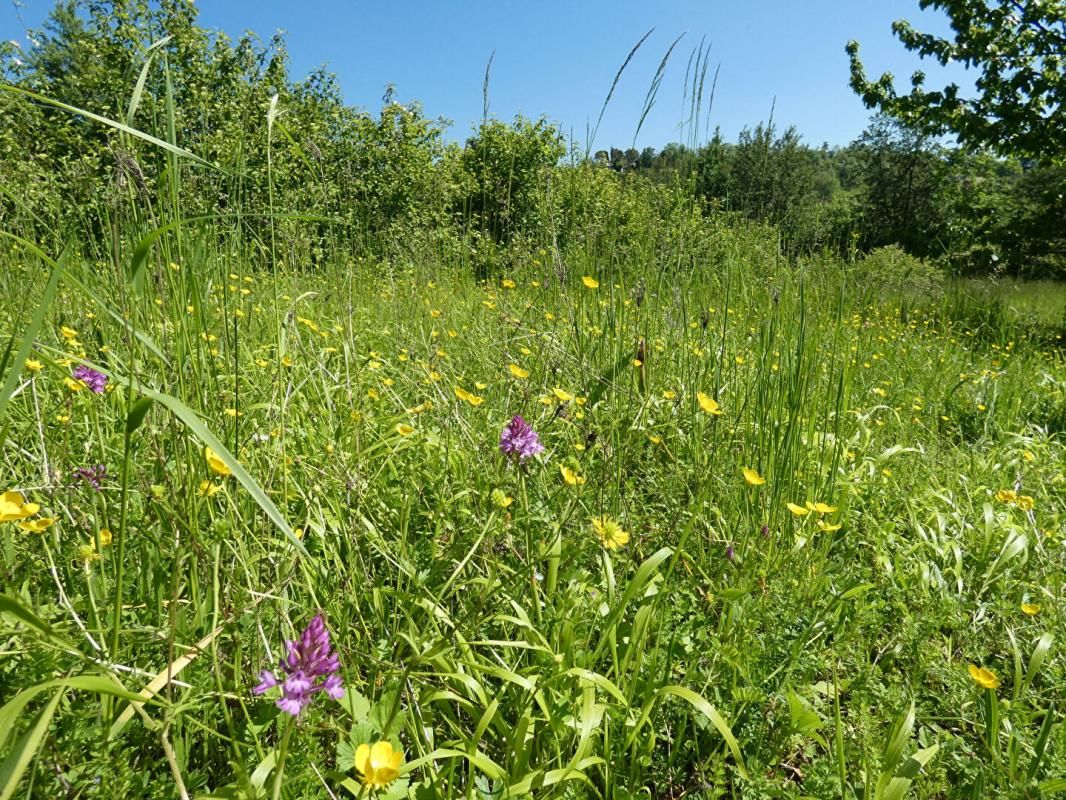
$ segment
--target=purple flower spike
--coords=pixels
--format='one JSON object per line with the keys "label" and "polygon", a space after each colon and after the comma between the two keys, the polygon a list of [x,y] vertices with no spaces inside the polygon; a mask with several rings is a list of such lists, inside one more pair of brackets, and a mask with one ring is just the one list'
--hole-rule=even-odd
{"label": "purple flower spike", "polygon": [[87,366],[83,365],[78,365],[73,371],[73,377],[85,383],[88,388],[93,392],[99,394],[104,392],[108,381],[106,376]]}
{"label": "purple flower spike", "polygon": [[95,491],[100,491],[107,472],[106,466],[101,463],[91,467],[81,467],[74,470],[74,475],[80,478],[90,485]]}
{"label": "purple flower spike", "polygon": [[338,658],[332,651],[329,633],[320,614],[312,619],[301,635],[300,640],[286,642],[288,654],[279,665],[279,670],[285,677],[280,682],[273,672],[265,670],[260,673],[260,684],[253,688],[253,694],[260,695],[277,686],[281,686],[282,696],[275,702],[281,710],[294,716],[299,715],[310,703],[315,692],[325,691],[332,699],[340,699],[345,694],[339,672],[340,666]]}
{"label": "purple flower spike", "polygon": [[537,434],[521,416],[516,415],[501,433],[499,449],[503,454],[515,456],[520,461],[541,453],[544,449]]}

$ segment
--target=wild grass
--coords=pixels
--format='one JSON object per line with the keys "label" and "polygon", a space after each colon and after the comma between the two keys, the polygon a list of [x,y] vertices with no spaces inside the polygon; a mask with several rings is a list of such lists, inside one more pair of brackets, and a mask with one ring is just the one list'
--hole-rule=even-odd
{"label": "wild grass", "polygon": [[[288,263],[280,221],[270,245],[249,242],[223,221],[180,222],[180,147],[169,141],[172,185],[142,227],[123,231],[106,259],[6,236],[0,271],[0,313],[4,322],[3,487],[40,506],[28,519],[55,521],[36,533],[2,522],[1,796],[256,797],[835,797],[850,798],[1048,796],[1065,791],[1063,624],[1066,371],[1059,349],[961,325],[940,304],[867,291],[850,265],[830,258],[799,266],[725,247],[708,263],[683,236],[658,258],[561,258],[545,246],[520,267],[480,280],[428,249],[390,260],[342,258],[315,270]],[[320,697],[295,720],[251,690],[317,612],[324,616],[341,664],[345,699]],[[358,746],[381,740],[404,752],[403,777],[378,790],[361,783]],[[498,452],[500,430],[518,413],[531,423],[546,451],[520,465]],[[604,548],[591,522],[607,516],[630,535],[622,548]],[[109,379],[99,395],[71,378],[86,363]],[[103,465],[99,488],[77,470]]]}

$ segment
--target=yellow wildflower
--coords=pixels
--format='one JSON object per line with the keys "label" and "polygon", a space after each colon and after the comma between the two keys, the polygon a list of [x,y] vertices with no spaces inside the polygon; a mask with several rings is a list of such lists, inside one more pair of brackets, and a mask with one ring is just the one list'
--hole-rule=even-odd
{"label": "yellow wildflower", "polygon": [[798,517],[803,517],[810,513],[810,509],[791,502],[787,502],[786,505],[789,511],[794,515]]}
{"label": "yellow wildflower", "polygon": [[590,276],[583,276],[582,282],[586,288],[591,289],[597,289],[600,285],[598,280]]}
{"label": "yellow wildflower", "polygon": [[232,475],[232,471],[222,459],[209,447],[205,447],[204,451],[205,459],[210,469],[215,473],[222,476],[228,476]]}
{"label": "yellow wildflower", "polygon": [[56,518],[49,518],[41,517],[31,520],[18,522],[18,527],[25,531],[35,533],[41,533],[56,522]]}
{"label": "yellow wildflower", "polygon": [[33,515],[39,510],[40,506],[35,503],[26,503],[21,493],[14,491],[6,491],[0,497],[0,522],[17,521]]}
{"label": "yellow wildflower", "polygon": [[700,408],[707,414],[715,416],[720,415],[723,413],[720,409],[718,402],[703,392],[697,392],[697,398]]}
{"label": "yellow wildflower", "polygon": [[473,406],[478,406],[483,403],[484,398],[473,394],[462,388],[457,386],[455,389],[455,393],[458,398],[467,402]]}
{"label": "yellow wildflower", "polygon": [[969,674],[973,681],[983,688],[990,689],[995,689],[999,687],[1000,681],[992,671],[971,663],[968,667]]}
{"label": "yellow wildflower", "polygon": [[197,492],[200,497],[211,497],[218,493],[222,489],[221,485],[208,480],[202,480],[198,486]]}
{"label": "yellow wildflower", "polygon": [[576,486],[584,483],[586,479],[578,474],[571,468],[565,465],[560,465],[560,471],[565,482],[571,486]]}
{"label": "yellow wildflower", "polygon": [[765,479],[755,470],[751,468],[745,467],[741,469],[745,480],[750,486],[759,486],[765,484]]}
{"label": "yellow wildflower", "polygon": [[398,776],[403,757],[402,750],[395,750],[389,741],[380,741],[372,745],[362,744],[357,748],[355,756],[355,766],[359,773],[363,784],[372,789],[379,789],[389,786]]}
{"label": "yellow wildflower", "polygon": [[529,371],[521,367],[513,363],[508,365],[508,369],[511,375],[518,379],[525,379],[529,377]]}
{"label": "yellow wildflower", "polygon": [[1024,602],[1019,606],[1022,612],[1029,616],[1034,616],[1039,613],[1041,607],[1039,604]]}
{"label": "yellow wildflower", "polygon": [[622,529],[618,522],[607,516],[591,517],[591,524],[594,532],[605,550],[616,550],[628,543],[630,537],[628,533]]}

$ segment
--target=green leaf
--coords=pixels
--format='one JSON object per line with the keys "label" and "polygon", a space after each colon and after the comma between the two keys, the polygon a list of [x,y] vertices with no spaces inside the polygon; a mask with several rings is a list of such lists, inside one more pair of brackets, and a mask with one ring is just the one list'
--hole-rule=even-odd
{"label": "green leaf", "polygon": [[41,711],[28,729],[16,743],[0,768],[0,800],[9,800],[14,794],[23,775],[41,744],[64,692],[60,690],[55,693],[46,707]]}
{"label": "green leaf", "polygon": [[126,432],[132,434],[142,425],[147,414],[154,402],[151,398],[143,397],[136,401],[127,416],[126,427]]}
{"label": "green leaf", "polygon": [[8,364],[10,369],[0,389],[0,422],[4,418],[9,401],[15,390],[25,362],[29,356],[37,336],[43,325],[44,319],[54,299],[62,269],[58,263],[52,261],[52,271],[41,298],[28,327],[24,332],[13,362]]}
{"label": "green leaf", "polygon": [[171,41],[173,35],[168,35],[151,44],[147,49],[145,61],[142,67],[131,98],[126,117],[126,124],[132,127],[136,111],[139,106],[149,69],[157,51]]}
{"label": "green leaf", "polygon": [[720,714],[705,698],[688,688],[676,685],[668,685],[659,689],[646,704],[641,717],[632,729],[627,742],[627,747],[633,742],[644,726],[650,719],[652,713],[659,700],[666,696],[674,696],[687,702],[707,718],[723,738],[732,754],[737,768],[743,777],[748,777],[740,749],[728,723]]}

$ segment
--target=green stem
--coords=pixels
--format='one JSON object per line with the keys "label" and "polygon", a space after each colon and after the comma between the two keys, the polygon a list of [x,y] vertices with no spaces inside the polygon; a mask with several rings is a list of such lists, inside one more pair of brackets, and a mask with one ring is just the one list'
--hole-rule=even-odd
{"label": "green stem", "polygon": [[272,800],[279,800],[283,781],[284,768],[287,756],[291,735],[295,727],[296,717],[290,717],[277,752],[278,752],[277,763],[274,774],[274,778],[272,788]]}

